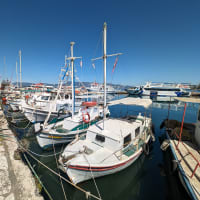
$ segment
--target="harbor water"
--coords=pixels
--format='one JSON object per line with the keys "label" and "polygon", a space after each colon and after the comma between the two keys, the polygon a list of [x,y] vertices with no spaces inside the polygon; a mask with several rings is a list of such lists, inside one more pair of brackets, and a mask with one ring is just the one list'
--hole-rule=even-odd
{"label": "harbor water", "polygon": [[[129,167],[120,172],[107,176],[98,178],[94,180],[91,180],[78,184],[78,186],[91,193],[99,197],[96,186],[97,186],[102,199],[107,200],[128,200],[135,199],[133,200],[156,199],[189,199],[178,178],[176,173],[169,173],[170,163],[169,159],[170,155],[167,155],[167,152],[163,153],[160,148],[160,139],[164,131],[160,129],[160,125],[164,119],[165,119],[169,116],[170,119],[182,120],[184,105],[179,102],[167,103],[169,102],[153,102],[152,107],[147,111],[140,107],[134,106],[123,106],[121,105],[109,107],[111,113],[111,117],[118,117],[128,115],[126,114],[134,115],[139,112],[149,114],[151,114],[153,123],[155,130],[156,141],[151,145],[150,152],[148,156],[143,155],[134,163]],[[64,181],[63,180],[61,185],[61,179],[28,155],[27,156],[33,168],[50,195],[45,194],[44,191],[42,193],[46,199],[62,200],[66,199],[64,195],[63,189],[64,187],[65,194],[68,200],[75,200],[86,199],[86,194],[76,189],[72,186]],[[45,151],[41,149],[38,145],[34,135],[32,133],[32,126],[26,121],[17,127],[10,124],[12,131],[22,140],[26,141],[28,143],[29,149],[38,160],[63,176],[67,178],[67,177],[63,172],[59,171],[56,160],[58,159],[60,153],[66,145],[64,145],[57,147],[53,150]],[[188,104],[185,117],[185,122],[195,122],[197,115],[197,104]],[[170,112],[167,111],[170,107]]]}

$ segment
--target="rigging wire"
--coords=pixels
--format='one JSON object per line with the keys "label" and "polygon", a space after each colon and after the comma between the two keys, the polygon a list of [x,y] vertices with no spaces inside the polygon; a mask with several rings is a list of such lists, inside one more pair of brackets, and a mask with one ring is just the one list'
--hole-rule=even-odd
{"label": "rigging wire", "polygon": [[[99,37],[96,47],[94,51],[94,58],[95,58],[97,53],[97,49],[98,49],[100,45],[100,41],[104,41],[102,40],[103,34],[102,33],[104,32],[100,31]],[[92,65],[92,67],[95,71],[95,83],[97,78],[97,74],[96,65],[94,68]],[[102,45],[102,50],[103,48],[103,47]],[[103,42],[101,43],[103,44]],[[93,61],[92,60],[92,62],[93,62]]]}
{"label": "rigging wire", "polygon": [[[59,176],[60,181],[63,192],[65,200],[67,200],[66,194],[64,188],[63,183],[61,178],[60,171],[58,170]],[[53,140],[53,139],[52,137],[53,146],[54,156],[56,161],[57,169],[58,169],[59,169],[58,164],[57,158],[56,155],[55,148]]]}

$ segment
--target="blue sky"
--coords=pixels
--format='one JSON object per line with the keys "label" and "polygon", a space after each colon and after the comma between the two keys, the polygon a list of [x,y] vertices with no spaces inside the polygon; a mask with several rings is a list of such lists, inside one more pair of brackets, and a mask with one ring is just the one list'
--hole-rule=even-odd
{"label": "blue sky", "polygon": [[[103,76],[103,68],[102,61],[95,61],[96,70],[92,69],[91,58],[102,56],[102,31],[104,20],[108,25],[108,33],[107,50],[108,54],[120,52],[124,53],[119,58],[114,74],[112,74],[112,68],[116,58],[109,58],[108,63],[108,82],[132,85],[142,84],[149,81],[191,82],[195,84],[200,82],[200,0],[103,0],[99,1],[95,0],[75,0],[71,1],[51,0],[8,0],[0,2],[0,75],[16,81],[15,68],[15,63],[18,58],[18,50],[22,50],[22,81],[57,83],[60,67],[64,65],[64,58],[65,54],[69,54],[69,45],[70,41],[75,41],[74,52],[74,56],[83,56],[83,68],[81,69],[79,65],[79,60],[75,62],[77,70],[77,74],[82,81],[97,81],[102,82]],[[6,59],[6,74],[4,68],[4,55]]]}

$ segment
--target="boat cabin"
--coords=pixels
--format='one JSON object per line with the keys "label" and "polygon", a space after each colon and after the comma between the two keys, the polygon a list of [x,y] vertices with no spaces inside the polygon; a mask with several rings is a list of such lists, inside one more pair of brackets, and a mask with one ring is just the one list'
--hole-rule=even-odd
{"label": "boat cabin", "polygon": [[[116,151],[120,149],[122,149],[128,146],[135,139],[139,138],[139,136],[143,133],[144,127],[143,123],[144,121],[140,119],[137,119],[137,117],[130,117],[125,119],[125,117],[122,122],[121,119],[112,119],[106,120],[104,121],[104,125],[107,129],[103,129],[103,121],[101,121],[94,126],[91,126],[88,130],[86,136],[86,140],[88,140],[92,142],[92,143],[105,148],[112,151]],[[120,131],[123,130],[124,132]]]}

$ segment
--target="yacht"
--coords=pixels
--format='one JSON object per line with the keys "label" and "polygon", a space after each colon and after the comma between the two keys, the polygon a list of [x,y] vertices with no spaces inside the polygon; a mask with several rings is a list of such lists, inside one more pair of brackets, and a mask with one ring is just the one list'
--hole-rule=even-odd
{"label": "yacht", "polygon": [[142,95],[153,96],[166,96],[175,97],[190,96],[191,94],[191,92],[185,90],[177,84],[173,83],[167,83],[151,82],[147,82],[145,86],[144,84],[142,91]]}

